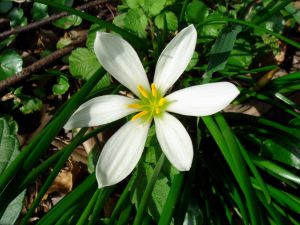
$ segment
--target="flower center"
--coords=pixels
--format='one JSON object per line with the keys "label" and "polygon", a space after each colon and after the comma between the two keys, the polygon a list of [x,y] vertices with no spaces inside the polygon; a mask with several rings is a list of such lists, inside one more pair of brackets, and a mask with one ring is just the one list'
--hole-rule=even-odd
{"label": "flower center", "polygon": [[143,118],[146,122],[147,121],[151,120],[154,116],[159,116],[166,108],[168,103],[166,99],[161,96],[154,83],[152,83],[151,86],[151,92],[150,92],[146,90],[140,85],[139,84],[138,89],[141,95],[140,99],[137,103],[128,105],[129,108],[133,108],[141,110],[142,111],[132,117],[132,120],[135,120],[139,118]]}

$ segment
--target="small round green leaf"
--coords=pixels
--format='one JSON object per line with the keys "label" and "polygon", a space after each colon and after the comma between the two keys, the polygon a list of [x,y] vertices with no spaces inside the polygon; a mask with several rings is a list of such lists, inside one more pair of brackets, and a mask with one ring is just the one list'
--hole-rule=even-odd
{"label": "small round green leaf", "polygon": [[70,84],[69,86],[68,78],[64,76],[59,76],[57,79],[57,84],[54,85],[52,89],[53,93],[56,95],[61,95],[65,93],[69,88]]}
{"label": "small round green leaf", "polygon": [[166,18],[166,21],[168,30],[174,31],[177,30],[178,26],[178,21],[176,16],[173,12],[169,11],[162,13],[155,17],[155,25],[160,29],[164,29],[164,18]]}
{"label": "small round green leaf", "polygon": [[47,5],[35,2],[34,2],[33,6],[31,10],[31,14],[33,19],[36,20],[41,20],[48,17],[49,16],[48,13],[48,7]]}
{"label": "small round green leaf", "polygon": [[196,24],[204,21],[205,17],[207,17],[209,13],[207,6],[201,1],[197,0],[193,0],[192,2],[188,4],[186,11],[186,18],[187,22],[194,23]]}
{"label": "small round green leaf", "polygon": [[13,27],[23,26],[27,25],[27,19],[24,15],[24,13],[23,9],[19,8],[14,8],[8,15],[8,17],[10,21],[10,26]]}
{"label": "small round green leaf", "polygon": [[80,25],[82,21],[81,17],[79,17],[75,15],[71,15],[66,17],[53,21],[55,22],[52,22],[52,24],[62,29],[68,29],[73,26],[77,26]]}
{"label": "small round green leaf", "polygon": [[0,55],[0,80],[3,80],[21,71],[22,69],[23,60],[22,60],[21,56],[14,51],[12,50],[8,50],[6,51]]}

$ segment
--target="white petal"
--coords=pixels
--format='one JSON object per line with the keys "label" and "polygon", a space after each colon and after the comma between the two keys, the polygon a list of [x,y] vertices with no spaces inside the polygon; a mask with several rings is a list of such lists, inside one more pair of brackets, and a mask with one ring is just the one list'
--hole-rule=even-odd
{"label": "white petal", "polygon": [[161,147],[164,153],[168,159],[172,164],[172,165],[180,171],[186,171],[190,169],[192,163],[193,155],[193,148],[191,139],[189,135],[184,127],[178,119],[168,113],[163,113],[162,117],[155,117],[156,134]]}
{"label": "white petal", "polygon": [[101,32],[97,32],[96,38],[94,44],[94,50],[96,55],[98,59],[102,65],[112,76],[138,96],[139,94],[137,87],[139,85],[143,86],[146,89],[150,90],[149,83],[145,71],[141,62],[137,54],[130,44],[119,36],[114,34]]}
{"label": "white petal", "polygon": [[118,130],[107,142],[103,148],[98,161],[96,168],[96,176],[98,183],[99,188],[115,184],[119,182],[128,176],[137,164],[142,154],[149,129],[150,123],[145,124],[138,120],[133,121],[129,121]]}
{"label": "white petal", "polygon": [[193,25],[190,25],[177,34],[172,40],[166,47],[161,54],[158,60],[155,72],[154,78],[154,82],[158,89],[164,94],[165,94],[168,89],[174,84],[179,77],[184,71],[191,59],[196,45],[197,37],[197,32]]}
{"label": "white petal", "polygon": [[195,116],[204,116],[213,114],[225,108],[230,102],[236,98],[239,93],[239,91],[236,86],[231,83],[227,82],[219,82],[217,83],[212,83],[201,85],[194,86],[183,89],[172,93],[166,97],[167,101],[171,103],[170,104],[167,109],[167,111],[173,112],[184,115]]}
{"label": "white petal", "polygon": [[138,100],[118,95],[105,95],[103,96],[97,97],[90,100],[81,105],[73,114],[65,125],[64,128],[65,130],[69,130],[73,128],[77,128],[102,125],[109,123],[119,119],[137,111],[136,109],[129,108],[128,105],[134,103]]}

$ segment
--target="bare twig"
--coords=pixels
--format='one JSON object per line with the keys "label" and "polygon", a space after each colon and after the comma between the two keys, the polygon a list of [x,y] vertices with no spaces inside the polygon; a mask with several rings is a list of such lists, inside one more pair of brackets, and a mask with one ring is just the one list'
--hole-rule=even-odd
{"label": "bare twig", "polygon": [[[13,34],[21,33],[22,32],[26,32],[30,30],[35,29],[42,26],[52,22],[58,19],[66,16],[70,14],[67,12],[61,12],[63,13],[55,14],[43,20],[34,22],[27,25],[23,27],[11,28],[13,29],[0,33],[0,40],[5,38]],[[102,4],[106,2],[106,0],[97,0],[90,2],[75,8],[79,10],[84,10],[95,6],[98,5]]]}
{"label": "bare twig", "polygon": [[51,63],[67,54],[72,51],[75,47],[84,43],[86,39],[86,35],[72,42],[72,44],[64,48],[58,50],[54,52],[48,56],[41,59],[37,61],[29,66],[25,68],[20,72],[15,74],[15,75],[8,78],[2,81],[0,81],[0,92],[4,90],[4,89],[21,81],[25,79],[31,74],[43,68]]}

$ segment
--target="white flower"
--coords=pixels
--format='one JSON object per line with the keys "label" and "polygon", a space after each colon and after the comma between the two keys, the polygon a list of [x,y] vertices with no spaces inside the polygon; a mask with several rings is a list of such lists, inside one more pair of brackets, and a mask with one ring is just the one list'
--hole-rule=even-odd
{"label": "white flower", "polygon": [[81,105],[68,121],[64,128],[68,130],[74,128],[103,125],[114,121],[133,113],[137,113],[110,138],[103,148],[96,167],[96,175],[99,188],[115,184],[127,177],[136,166],[142,154],[150,125],[154,118],[157,138],[164,153],[170,162],[180,171],[186,171],[190,169],[193,157],[193,148],[191,139],[181,122],[174,117],[169,112],[192,116],[204,116],[213,114],[225,108],[239,93],[238,89],[232,84],[228,82],[213,83],[188,87],[165,96],[166,92],[175,82],[184,71],[192,57],[196,45],[197,33],[193,25],[190,25],[177,34],[173,40],[169,43],[159,57],[156,67],[154,78],[154,82],[150,85],[141,62],[137,54],[130,44],[120,37],[114,34],[98,32],[94,44],[94,49],[97,57],[102,65],[111,75],[135,94],[140,99],[134,99],[117,95],[107,95],[94,98]]}

